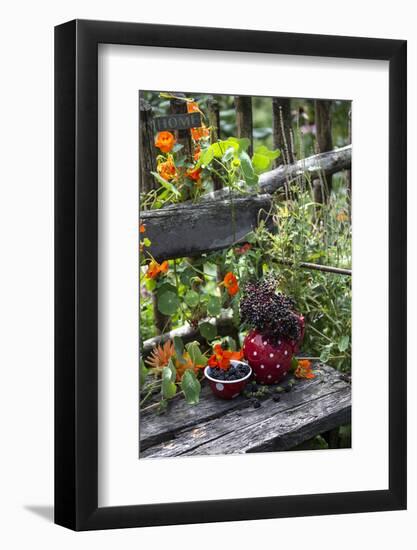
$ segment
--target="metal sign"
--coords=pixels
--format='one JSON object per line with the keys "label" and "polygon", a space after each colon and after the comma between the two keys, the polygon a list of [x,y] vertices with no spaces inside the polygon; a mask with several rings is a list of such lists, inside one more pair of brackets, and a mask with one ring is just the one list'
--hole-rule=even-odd
{"label": "metal sign", "polygon": [[192,112],[194,113],[179,114],[175,114],[163,116],[159,116],[154,118],[154,125],[156,131],[172,130],[180,130],[184,129],[191,128],[201,127],[201,114],[198,112]]}

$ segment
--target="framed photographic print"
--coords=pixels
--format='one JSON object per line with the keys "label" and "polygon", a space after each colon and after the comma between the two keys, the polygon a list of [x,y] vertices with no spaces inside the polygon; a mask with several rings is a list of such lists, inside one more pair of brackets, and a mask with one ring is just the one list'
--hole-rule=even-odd
{"label": "framed photographic print", "polygon": [[406,505],[406,41],[77,20],[55,27],[56,356],[55,367],[55,522],[75,530],[83,530],[405,509]]}

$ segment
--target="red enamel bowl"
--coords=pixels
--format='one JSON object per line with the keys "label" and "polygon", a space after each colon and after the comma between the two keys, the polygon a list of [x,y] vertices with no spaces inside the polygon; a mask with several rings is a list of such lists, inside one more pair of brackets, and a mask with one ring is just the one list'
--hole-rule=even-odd
{"label": "red enamel bowl", "polygon": [[[205,367],[204,374],[208,381],[213,394],[220,398],[229,400],[234,398],[238,396],[243,390],[252,374],[252,370],[249,364],[249,373],[243,378],[236,380],[232,380],[228,381],[224,380],[219,380],[212,377],[209,374],[210,367],[208,366]],[[230,361],[234,365],[241,363],[248,364],[243,362],[239,361]]]}

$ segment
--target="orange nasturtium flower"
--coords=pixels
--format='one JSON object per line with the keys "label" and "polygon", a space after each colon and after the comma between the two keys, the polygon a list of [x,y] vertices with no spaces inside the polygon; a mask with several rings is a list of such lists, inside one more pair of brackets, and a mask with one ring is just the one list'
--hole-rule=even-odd
{"label": "orange nasturtium flower", "polygon": [[176,380],[179,381],[181,380],[184,373],[187,369],[192,369],[196,375],[199,369],[204,369],[205,365],[194,364],[188,352],[184,352],[181,360],[175,359],[176,376]]}
{"label": "orange nasturtium flower", "polygon": [[208,128],[203,124],[203,127],[191,128],[191,134],[194,141],[198,141],[204,138],[206,138],[210,136],[210,129]]}
{"label": "orange nasturtium flower", "polygon": [[207,364],[211,367],[217,367],[224,370],[228,370],[230,368],[230,364],[231,360],[235,360],[240,361],[243,357],[243,352],[242,350],[235,352],[224,350],[220,344],[216,344],[213,349],[214,353],[209,359]]}
{"label": "orange nasturtium flower", "polygon": [[165,180],[168,181],[175,179],[177,176],[177,169],[174,162],[172,155],[168,155],[167,160],[158,164],[157,169],[158,174]]}
{"label": "orange nasturtium flower", "polygon": [[239,290],[239,286],[237,277],[231,272],[227,272],[225,276],[222,283],[219,284],[224,285],[224,286],[229,294],[229,295],[234,296]]}
{"label": "orange nasturtium flower", "polygon": [[310,379],[315,378],[315,375],[312,370],[312,365],[311,361],[307,360],[298,360],[298,365],[295,371],[295,377],[299,378],[303,378]]}
{"label": "orange nasturtium flower", "polygon": [[148,268],[146,273],[145,276],[147,279],[154,279],[160,275],[160,274],[165,273],[168,271],[169,266],[168,261],[165,261],[160,264],[155,260],[150,260],[152,261],[148,264]]}
{"label": "orange nasturtium flower", "polygon": [[142,223],[139,228],[139,232],[141,233],[145,233],[146,229],[146,228],[145,224]]}
{"label": "orange nasturtium flower", "polygon": [[160,149],[163,153],[167,153],[171,151],[173,147],[176,142],[174,135],[170,132],[166,131],[163,131],[158,133],[155,139],[155,146]]}
{"label": "orange nasturtium flower", "polygon": [[197,182],[200,180],[202,168],[200,167],[196,168],[191,168],[188,170],[187,171],[187,176],[194,181]]}
{"label": "orange nasturtium flower", "polygon": [[197,102],[187,102],[187,111],[188,113],[197,112],[201,112]]}
{"label": "orange nasturtium flower", "polygon": [[198,161],[201,155],[201,148],[199,144],[195,149],[194,152],[194,156],[193,154],[194,161]]}

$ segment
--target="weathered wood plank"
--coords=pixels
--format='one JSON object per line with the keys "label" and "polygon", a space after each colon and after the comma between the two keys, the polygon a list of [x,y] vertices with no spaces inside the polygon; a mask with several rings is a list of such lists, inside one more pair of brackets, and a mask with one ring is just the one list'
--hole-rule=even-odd
{"label": "weathered wood plank", "polygon": [[236,197],[232,199],[224,199],[214,202],[203,202],[196,205],[190,204],[182,204],[172,208],[166,208],[141,212],[140,216],[141,220],[146,226],[146,235],[152,243],[149,252],[158,260],[195,256],[207,252],[226,248],[241,240],[258,225],[260,219],[266,220],[272,204],[270,195],[258,195],[247,197]]}
{"label": "weathered wood plank", "polygon": [[203,386],[200,398],[200,403],[196,406],[187,405],[184,399],[173,400],[169,405],[169,412],[162,415],[156,415],[154,410],[146,411],[140,414],[140,451],[142,457],[142,452],[148,448],[176,437],[176,434],[185,429],[193,426],[201,422],[217,418],[226,412],[241,408],[246,408],[249,404],[247,399],[241,396],[232,400],[220,400],[213,395],[207,384],[203,384]]}
{"label": "weathered wood plank", "polygon": [[284,450],[292,447],[318,434],[333,428],[338,425],[349,422],[351,393],[350,384],[345,381],[338,372],[327,366],[319,365],[315,379],[297,381],[291,392],[281,394],[281,400],[277,403],[270,399],[264,401],[260,409],[252,409],[250,401],[241,396],[231,401],[222,401],[208,393],[208,388],[204,389],[200,405],[191,408],[182,401],[177,401],[167,414],[159,417],[151,414],[142,417],[140,426],[141,450],[140,457],[155,457],[204,454],[222,454],[246,452],[270,449]]}

